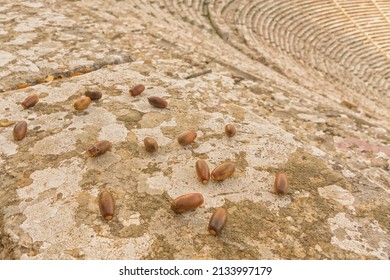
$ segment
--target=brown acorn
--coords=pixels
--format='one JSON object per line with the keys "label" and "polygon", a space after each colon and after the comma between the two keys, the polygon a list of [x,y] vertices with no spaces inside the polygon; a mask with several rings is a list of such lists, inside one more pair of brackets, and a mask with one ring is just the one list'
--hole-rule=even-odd
{"label": "brown acorn", "polygon": [[85,74],[82,72],[72,72],[68,75],[71,77],[79,76]]}
{"label": "brown acorn", "polygon": [[145,137],[144,139],[144,143],[146,151],[147,151],[151,153],[156,152],[158,149],[158,144],[157,142],[154,138],[150,137]]}
{"label": "brown acorn", "polygon": [[189,194],[186,194],[179,197],[178,197],[172,201],[171,202],[171,210],[172,210],[176,213],[181,213],[189,211],[194,210],[201,205],[204,201],[203,195],[199,193],[193,193]]}
{"label": "brown acorn", "polygon": [[210,176],[210,172],[209,168],[207,164],[203,159],[198,159],[195,166],[196,167],[196,171],[198,178],[203,184],[207,184],[209,180]]}
{"label": "brown acorn", "polygon": [[214,169],[211,174],[211,178],[216,181],[221,181],[229,177],[234,173],[236,165],[232,162],[226,162],[221,164]]}
{"label": "brown acorn", "polygon": [[99,195],[98,202],[100,211],[102,215],[105,220],[110,220],[114,217],[115,213],[115,202],[111,193],[107,191],[102,191]]}
{"label": "brown acorn", "polygon": [[84,95],[88,97],[92,100],[97,100],[101,99],[102,95],[103,94],[99,91],[91,91],[89,90],[84,93]]}
{"label": "brown acorn", "polygon": [[227,124],[225,127],[225,134],[229,137],[233,137],[236,133],[236,129],[234,125],[232,124]]}
{"label": "brown acorn", "polygon": [[75,101],[74,106],[75,109],[78,110],[83,110],[87,108],[90,104],[91,102],[91,98],[87,96],[83,96],[81,97]]}
{"label": "brown acorn", "polygon": [[22,102],[22,105],[25,110],[26,109],[30,107],[32,107],[36,105],[39,100],[39,98],[37,94],[33,94],[29,96]]}
{"label": "brown acorn", "polygon": [[27,122],[25,121],[20,121],[16,123],[13,130],[13,136],[14,140],[21,140],[26,136],[27,130]]}
{"label": "brown acorn", "polygon": [[190,144],[196,139],[197,135],[197,134],[194,130],[190,130],[185,132],[184,132],[178,136],[177,140],[180,145],[185,146]]}
{"label": "brown acorn", "polygon": [[109,150],[110,150],[112,146],[111,142],[110,142],[106,140],[101,140],[103,141],[98,141],[91,146],[87,151],[91,157],[97,157],[103,154]]}
{"label": "brown acorn", "polygon": [[7,127],[12,125],[16,123],[16,121],[13,121],[4,120],[0,121],[0,127]]}
{"label": "brown acorn", "polygon": [[16,87],[16,89],[22,89],[30,86],[33,84],[25,83],[23,84],[22,84]]}
{"label": "brown acorn", "polygon": [[215,236],[218,235],[220,235],[222,231],[225,226],[227,219],[227,211],[223,208],[217,208],[212,216],[211,216],[208,227],[209,233]]}
{"label": "brown acorn", "polygon": [[288,183],[287,176],[286,174],[282,172],[283,173],[278,173],[275,178],[274,186],[274,191],[278,194],[282,195],[287,193],[289,189]]}
{"label": "brown acorn", "polygon": [[145,90],[145,86],[143,84],[139,84],[135,86],[131,89],[129,91],[132,96],[136,96],[140,94]]}
{"label": "brown acorn", "polygon": [[160,97],[154,96],[150,97],[148,97],[148,102],[153,106],[158,108],[162,108],[162,109],[167,107],[168,103],[166,100]]}

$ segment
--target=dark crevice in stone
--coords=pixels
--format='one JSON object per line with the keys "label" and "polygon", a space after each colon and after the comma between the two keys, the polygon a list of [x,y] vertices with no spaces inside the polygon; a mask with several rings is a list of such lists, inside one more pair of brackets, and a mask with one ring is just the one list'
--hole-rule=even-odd
{"label": "dark crevice in stone", "polygon": [[119,58],[112,61],[103,61],[94,63],[92,66],[76,67],[71,69],[67,69],[64,71],[56,71],[49,73],[41,73],[34,77],[29,79],[27,77],[24,82],[20,82],[21,79],[18,79],[19,82],[12,85],[4,89],[0,89],[0,92],[4,92],[21,89],[39,84],[47,83],[56,80],[62,79],[69,78],[86,74],[91,72],[96,71],[104,67],[112,65],[118,65],[132,62],[134,61],[128,53],[127,55],[123,55]]}

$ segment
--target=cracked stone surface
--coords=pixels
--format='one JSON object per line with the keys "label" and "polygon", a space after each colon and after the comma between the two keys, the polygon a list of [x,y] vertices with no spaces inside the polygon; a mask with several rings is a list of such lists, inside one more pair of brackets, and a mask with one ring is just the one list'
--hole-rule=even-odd
{"label": "cracked stone surface", "polygon": [[[329,30],[321,30],[311,14],[291,27],[284,8],[270,9],[284,1],[190,1],[56,1],[21,1],[14,3],[0,0],[0,175],[0,259],[390,259],[390,153],[388,76],[390,51],[385,41],[376,33],[390,26],[380,18],[390,18],[390,5],[385,1],[366,1],[366,10],[376,6],[382,17],[361,18],[345,2],[331,1],[312,14],[328,11],[340,26],[353,26],[356,32],[334,33],[346,42],[357,42],[348,55],[326,40]],[[205,159],[211,170],[224,161],[236,162],[236,170],[231,177],[221,182],[211,181],[203,186],[196,177],[195,162],[200,158]],[[184,193],[203,193],[205,203],[194,211],[176,215],[170,208],[170,201]],[[213,237],[207,230],[209,220],[216,207],[226,207],[229,218],[221,236]],[[97,199],[101,190],[109,190],[115,199],[116,213],[111,221],[102,220]],[[88,90],[100,90],[104,96],[82,111],[76,111],[72,104]],[[287,173],[290,189],[286,196],[277,195],[271,190],[275,176],[280,170]],[[91,158],[86,151],[97,140],[110,140],[112,149],[99,157]],[[6,126],[6,121],[22,121],[28,122],[28,133],[22,141],[15,141],[12,135],[13,125]],[[179,134],[190,129],[196,131],[198,136],[193,144],[182,148],[176,140]],[[160,149],[154,154],[146,152],[142,142],[146,136],[155,137]],[[166,109],[153,108],[146,100],[152,96],[161,96],[169,102]],[[24,110],[20,103],[33,92],[41,98],[34,107]],[[289,1],[292,13],[310,8],[311,1]],[[146,90],[135,98],[129,94],[129,89],[142,82]],[[223,132],[227,122],[235,125],[238,133],[230,139]],[[312,37],[301,35],[307,26],[311,27]],[[367,57],[360,57],[361,48],[366,48]],[[291,40],[281,41],[285,33]],[[372,64],[366,61],[371,54]]]}

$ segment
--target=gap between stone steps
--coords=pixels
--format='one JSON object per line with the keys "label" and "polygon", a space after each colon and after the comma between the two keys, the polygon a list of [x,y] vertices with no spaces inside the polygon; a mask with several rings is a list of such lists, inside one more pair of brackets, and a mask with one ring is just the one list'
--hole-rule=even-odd
{"label": "gap between stone steps", "polygon": [[86,74],[91,72],[96,71],[104,67],[112,65],[118,65],[127,63],[135,61],[129,55],[124,55],[120,59],[112,61],[106,61],[95,63],[91,66],[79,67],[74,67],[73,69],[69,69],[65,66],[63,67],[63,71],[55,71],[45,76],[41,76],[34,79],[27,80],[24,82],[20,83],[16,86],[11,86],[0,91],[0,93],[4,93],[8,91],[17,90],[40,84],[52,82],[52,81],[62,79],[69,78]]}

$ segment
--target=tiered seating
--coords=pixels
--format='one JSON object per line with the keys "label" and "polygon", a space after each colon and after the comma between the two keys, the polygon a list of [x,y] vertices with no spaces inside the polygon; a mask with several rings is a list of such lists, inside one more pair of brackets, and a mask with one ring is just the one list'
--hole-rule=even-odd
{"label": "tiered seating", "polygon": [[250,0],[246,1],[232,0],[163,0],[157,1],[137,0],[143,4],[151,6],[152,14],[164,21],[180,20],[208,32],[216,32],[225,42],[251,58],[267,64],[276,66],[283,71],[283,65],[289,65],[291,74],[294,64],[307,69],[314,69],[321,72],[332,81],[336,81],[358,91],[373,91],[379,96],[387,93],[390,86],[390,41],[387,36],[390,32],[390,0],[351,0],[347,1],[335,0]]}

